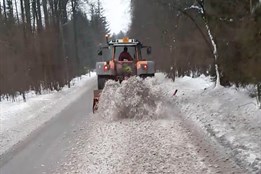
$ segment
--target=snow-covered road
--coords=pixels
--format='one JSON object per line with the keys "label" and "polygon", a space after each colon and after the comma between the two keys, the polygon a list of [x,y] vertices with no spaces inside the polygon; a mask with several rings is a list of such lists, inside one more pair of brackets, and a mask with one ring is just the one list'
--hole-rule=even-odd
{"label": "snow-covered road", "polygon": [[[106,86],[102,95],[98,113],[92,114],[86,122],[82,124],[79,130],[85,130],[78,134],[77,140],[71,148],[72,152],[68,159],[56,173],[104,173],[108,174],[113,173],[246,173],[248,172],[238,166],[231,155],[224,150],[224,149],[190,121],[185,119],[176,104],[178,99],[171,95],[175,90],[175,85],[170,81],[158,76],[156,79],[151,78],[144,81],[138,78],[132,78],[120,84],[113,81],[109,81]],[[210,83],[205,82],[205,84],[196,84],[201,88],[209,87]]]}
{"label": "snow-covered road", "polygon": [[3,100],[5,101],[0,102],[0,156],[4,153],[8,151],[15,145],[24,139],[30,134],[61,112],[65,108],[73,102],[77,100],[82,94],[88,90],[93,90],[96,80],[95,72],[85,75],[80,78],[76,78],[71,81],[71,88],[65,87],[60,91],[58,92],[43,91],[43,95],[35,95],[32,91],[27,94],[28,97],[25,103],[20,96],[16,102],[9,101]]}
{"label": "snow-covered road", "polygon": [[[61,98],[57,98],[59,102],[52,106],[55,107],[61,107],[56,105],[63,105],[65,101],[67,104],[58,114],[55,109],[46,111],[50,114],[48,118],[53,118],[46,122],[42,122],[41,126],[37,128],[36,125],[32,125],[30,128],[34,126],[35,130],[28,135],[19,143],[18,143],[1,156],[0,163],[0,174],[40,174],[44,173],[48,174],[53,173],[56,169],[60,167],[60,163],[65,160],[67,155],[71,152],[68,148],[73,143],[75,143],[75,135],[78,129],[79,125],[82,121],[87,119],[89,113],[92,112],[92,104],[93,90],[96,86],[96,79],[95,77],[88,80],[83,80],[82,84],[68,93]],[[25,135],[28,130],[26,128],[20,131],[23,131]],[[32,121],[34,122],[38,120],[37,116]],[[50,115],[53,111],[56,115]],[[76,90],[79,93],[75,94]],[[66,101],[70,99],[70,102]],[[41,118],[38,122],[42,120]],[[19,134],[17,134],[18,138]]]}
{"label": "snow-covered road", "polygon": [[[10,173],[28,174],[35,173],[71,173],[94,174],[99,173],[103,174],[118,173],[232,173],[260,173],[259,147],[260,127],[260,110],[255,109],[255,106],[248,106],[246,110],[240,110],[236,106],[255,101],[243,93],[232,89],[214,89],[210,87],[214,84],[206,77],[201,77],[197,79],[186,77],[179,79],[174,83],[170,80],[165,78],[163,74],[157,74],[156,78],[149,78],[145,80],[138,78],[131,78],[121,84],[113,81],[107,82],[96,114],[91,114],[92,92],[96,85],[95,79],[88,82],[88,89],[86,86],[80,87],[78,97],[44,126],[29,137],[12,151],[3,156],[0,167],[1,174]],[[177,96],[173,96],[175,89],[179,89]],[[230,128],[237,124],[238,129]],[[222,107],[216,104],[222,102]],[[244,136],[239,133],[243,132]],[[236,102],[231,98],[235,98]]]}
{"label": "snow-covered road", "polygon": [[160,174],[163,173],[182,173],[186,174],[193,173],[197,174],[208,173],[245,173],[245,170],[240,170],[230,157],[217,149],[214,145],[204,139],[204,137],[187,128],[183,121],[178,118],[169,118],[154,120],[138,119],[140,120],[129,120],[127,119],[109,122],[97,118],[97,115],[91,115],[89,119],[79,127],[79,133],[73,146],[69,147],[72,151],[67,160],[56,173],[69,173],[96,174],[119,174],[146,173]]}

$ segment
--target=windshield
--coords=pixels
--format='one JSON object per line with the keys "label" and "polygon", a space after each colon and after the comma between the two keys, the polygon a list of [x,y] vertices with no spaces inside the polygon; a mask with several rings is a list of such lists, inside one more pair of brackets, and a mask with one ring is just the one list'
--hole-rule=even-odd
{"label": "windshield", "polygon": [[[122,46],[120,47],[115,47],[115,59],[118,60],[119,60],[119,58],[120,54],[124,51],[124,47]],[[134,46],[130,47],[127,47],[128,50],[127,51],[131,56],[134,60],[135,57],[136,59],[135,48]]]}

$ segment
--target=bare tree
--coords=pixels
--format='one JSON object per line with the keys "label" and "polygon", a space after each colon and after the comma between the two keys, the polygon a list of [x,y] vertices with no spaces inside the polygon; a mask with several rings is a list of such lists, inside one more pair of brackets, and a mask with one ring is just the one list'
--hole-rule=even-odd
{"label": "bare tree", "polygon": [[3,0],[3,7],[4,13],[4,17],[5,23],[7,21],[7,17],[6,8],[6,2],[7,1]]}
{"label": "bare tree", "polygon": [[15,4],[16,12],[16,16],[18,24],[20,24],[19,15],[18,13],[17,0],[15,0]]}
{"label": "bare tree", "polygon": [[208,23],[207,16],[204,6],[204,0],[196,0],[197,4],[186,8],[183,10],[182,11],[184,12],[190,10],[194,10],[198,13],[199,13],[202,18],[202,19],[204,22],[209,38],[211,42],[211,44],[213,48],[213,53],[215,69],[216,77],[216,87],[219,87],[220,85],[220,74],[218,64],[217,65],[218,57],[217,45],[216,43],[213,35]]}
{"label": "bare tree", "polygon": [[[42,89],[60,90],[66,83],[69,87],[69,81],[73,78],[85,72],[87,67],[93,68],[95,60],[96,47],[92,43],[101,42],[100,38],[100,34],[105,35],[100,31],[106,31],[105,22],[105,18],[101,17],[97,24],[91,22],[83,12],[78,7],[78,0],[19,0],[2,0],[0,6],[0,63],[1,67],[0,76],[0,97],[10,97],[14,100],[18,93],[23,95],[25,101],[25,91],[32,90],[40,94]],[[69,19],[67,11],[69,5],[72,5],[72,17]],[[94,15],[97,13],[95,10]]]}
{"label": "bare tree", "polygon": [[37,15],[38,13],[37,17],[38,15],[37,22],[37,27],[39,31],[42,31],[43,26],[42,23],[42,18],[41,5],[40,0],[36,0],[37,8]]}
{"label": "bare tree", "polygon": [[78,45],[77,30],[77,25],[76,27],[77,21],[76,9],[77,5],[77,0],[71,0],[71,4],[73,16],[73,24],[74,40],[74,46],[75,52],[76,62],[77,74],[79,74],[79,64],[80,64],[78,52]]}

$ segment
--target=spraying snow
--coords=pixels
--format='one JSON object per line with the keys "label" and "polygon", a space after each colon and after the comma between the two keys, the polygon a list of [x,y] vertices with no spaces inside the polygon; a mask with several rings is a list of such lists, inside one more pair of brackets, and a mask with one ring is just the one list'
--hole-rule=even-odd
{"label": "spraying snow", "polygon": [[[216,89],[210,88],[213,84],[208,77],[202,76],[195,79],[188,77],[178,78],[175,83],[169,79],[166,78],[164,74],[157,74],[155,78],[148,78],[144,80],[138,77],[132,77],[120,83],[113,81],[107,82],[100,99],[99,108],[98,113],[90,115],[87,121],[83,123],[79,129],[80,133],[77,138],[77,142],[69,149],[73,149],[71,155],[63,166],[57,173],[115,173],[248,173],[243,169],[242,171],[238,166],[237,160],[241,160],[244,164],[244,159],[233,154],[223,148],[223,146],[230,147],[226,144],[216,145],[220,142],[212,142],[207,127],[201,127],[200,125],[216,124],[218,130],[222,131],[226,134],[226,130],[217,122],[197,122],[190,114],[197,116],[201,113],[203,121],[208,118],[214,119],[205,107],[205,112],[210,115],[203,114],[200,106],[205,106],[200,102],[205,98],[199,94],[209,88],[213,93],[212,99],[221,97],[215,95]],[[256,157],[252,151],[250,156],[257,165]],[[173,96],[173,92],[177,89],[181,89],[177,96]],[[207,101],[215,108],[219,107],[215,103]],[[237,124],[246,124],[243,120]],[[186,98],[194,98],[190,101]],[[250,167],[248,171],[254,171]],[[230,124],[229,120],[225,120]],[[189,105],[191,109],[187,108]]]}
{"label": "spraying snow", "polygon": [[147,78],[144,80],[138,77],[132,77],[127,80],[123,81],[121,84],[112,80],[107,82],[105,87],[102,93],[99,105],[99,113],[104,119],[109,120],[114,120],[127,118],[142,119],[154,119],[163,118],[167,116],[164,112],[167,109],[166,104],[167,106],[168,91],[164,90],[157,79],[153,78]]}

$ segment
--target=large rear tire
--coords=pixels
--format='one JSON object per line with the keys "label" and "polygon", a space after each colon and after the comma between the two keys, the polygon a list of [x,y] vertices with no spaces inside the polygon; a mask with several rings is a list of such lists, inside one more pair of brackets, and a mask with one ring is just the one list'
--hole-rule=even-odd
{"label": "large rear tire", "polygon": [[104,88],[106,81],[111,80],[109,79],[114,79],[113,76],[107,75],[98,75],[98,90],[102,90]]}
{"label": "large rear tire", "polygon": [[106,81],[107,80],[109,79],[105,77],[107,76],[99,76],[98,74],[98,89],[101,90],[104,88]]}
{"label": "large rear tire", "polygon": [[144,79],[148,77],[154,77],[156,75],[154,74],[143,74],[139,76]]}

